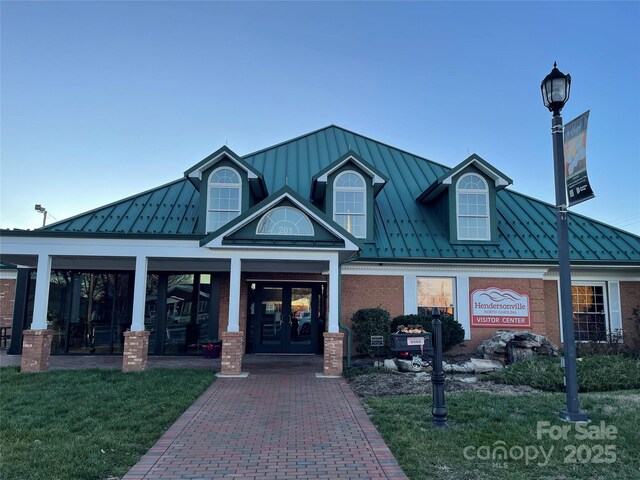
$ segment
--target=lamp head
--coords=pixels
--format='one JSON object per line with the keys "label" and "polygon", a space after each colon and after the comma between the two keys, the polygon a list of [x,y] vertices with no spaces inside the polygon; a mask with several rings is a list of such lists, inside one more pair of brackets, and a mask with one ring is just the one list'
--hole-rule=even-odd
{"label": "lamp head", "polygon": [[557,65],[554,61],[554,67],[550,73],[545,77],[541,84],[541,90],[544,104],[555,116],[560,114],[560,112],[568,100],[570,95],[571,76],[568,74],[563,74],[557,67]]}

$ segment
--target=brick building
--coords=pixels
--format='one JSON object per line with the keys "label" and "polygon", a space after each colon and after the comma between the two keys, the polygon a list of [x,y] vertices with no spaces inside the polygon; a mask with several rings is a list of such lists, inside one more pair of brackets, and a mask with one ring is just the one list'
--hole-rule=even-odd
{"label": "brick building", "polygon": [[[1,260],[19,264],[13,320],[14,332],[10,353],[23,352],[23,368],[46,369],[49,353],[123,354],[123,370],[144,370],[147,355],[195,353],[205,338],[223,339],[222,373],[240,373],[244,353],[301,353],[325,355],[324,374],[332,375],[341,372],[344,340],[353,313],[360,308],[381,306],[394,315],[429,312],[435,305],[461,323],[465,331],[465,348],[470,350],[497,329],[522,328],[544,334],[560,343],[555,207],[511,190],[512,179],[475,154],[451,168],[333,125],[242,157],[225,146],[191,167],[173,182],[33,231],[3,230]],[[578,341],[628,340],[630,311],[640,303],[640,237],[571,212],[569,218],[575,331]]]}

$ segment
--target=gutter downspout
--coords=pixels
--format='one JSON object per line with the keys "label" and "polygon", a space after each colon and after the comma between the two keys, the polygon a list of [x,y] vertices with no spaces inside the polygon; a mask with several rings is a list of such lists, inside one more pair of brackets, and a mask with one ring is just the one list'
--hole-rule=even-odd
{"label": "gutter downspout", "polygon": [[347,367],[350,368],[351,366],[351,351],[352,333],[350,329],[341,323],[341,264],[339,264],[338,287],[339,302],[338,303],[338,311],[339,329],[346,333],[347,341]]}

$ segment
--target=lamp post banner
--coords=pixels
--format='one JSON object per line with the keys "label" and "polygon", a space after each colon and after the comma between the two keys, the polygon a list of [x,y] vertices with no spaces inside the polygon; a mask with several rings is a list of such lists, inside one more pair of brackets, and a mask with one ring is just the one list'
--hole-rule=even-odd
{"label": "lamp post banner", "polygon": [[568,202],[569,206],[575,205],[594,197],[595,196],[590,186],[586,166],[586,139],[589,110],[575,119],[567,123],[564,127],[564,141],[565,175],[566,187],[568,194]]}

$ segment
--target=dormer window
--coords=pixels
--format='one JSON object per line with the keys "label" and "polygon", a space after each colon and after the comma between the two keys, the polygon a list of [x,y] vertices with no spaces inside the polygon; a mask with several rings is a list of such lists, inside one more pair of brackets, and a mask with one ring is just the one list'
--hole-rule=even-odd
{"label": "dormer window", "polygon": [[240,176],[234,169],[226,167],[221,167],[211,173],[208,186],[207,223],[207,232],[212,232],[218,229],[240,214],[241,204],[241,190],[242,186]]}
{"label": "dormer window", "polygon": [[489,209],[489,189],[486,181],[479,175],[471,173],[461,176],[456,185],[457,207],[457,232],[458,240],[472,240],[487,241],[491,239],[491,233]]}
{"label": "dormer window", "polygon": [[358,238],[366,238],[367,224],[366,213],[367,209],[366,200],[366,187],[364,179],[361,175],[353,171],[345,171],[337,176],[334,182],[334,202],[333,217],[336,222],[353,235]]}

